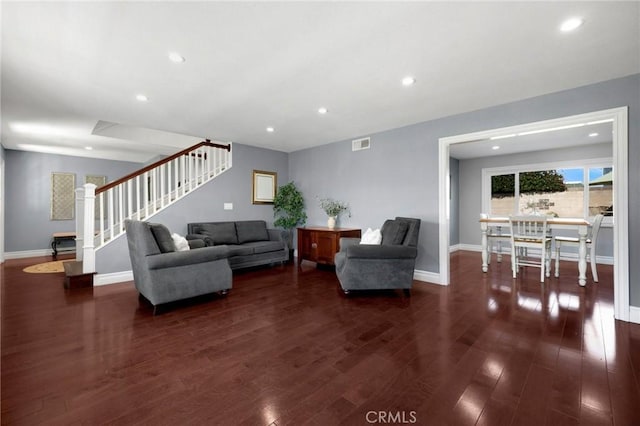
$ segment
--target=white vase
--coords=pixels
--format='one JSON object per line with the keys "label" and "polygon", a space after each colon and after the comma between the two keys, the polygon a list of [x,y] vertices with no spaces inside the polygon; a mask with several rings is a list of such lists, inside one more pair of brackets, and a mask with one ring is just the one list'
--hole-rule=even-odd
{"label": "white vase", "polygon": [[329,229],[334,229],[336,225],[336,217],[334,216],[330,216],[329,215],[327,224]]}

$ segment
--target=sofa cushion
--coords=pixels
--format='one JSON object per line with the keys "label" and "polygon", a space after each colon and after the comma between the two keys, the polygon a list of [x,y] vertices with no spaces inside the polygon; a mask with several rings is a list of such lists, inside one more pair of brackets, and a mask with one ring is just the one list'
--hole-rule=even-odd
{"label": "sofa cushion", "polygon": [[252,248],[252,253],[256,254],[265,253],[284,250],[286,244],[282,241],[257,241],[253,242],[250,242],[243,244],[243,247],[248,247]]}
{"label": "sofa cushion", "polygon": [[382,238],[382,245],[400,245],[403,243],[405,236],[407,232],[408,226],[406,222],[398,221],[388,219],[390,220],[385,221],[381,230]]}
{"label": "sofa cushion", "polygon": [[220,222],[218,223],[205,223],[201,224],[199,233],[203,234],[209,237],[213,240],[214,245],[238,244],[236,232],[235,222]]}
{"label": "sofa cushion", "polygon": [[159,248],[162,253],[175,252],[176,248],[172,237],[170,232],[167,227],[161,224],[153,223],[149,223],[149,226]]}
{"label": "sofa cushion", "polygon": [[235,223],[237,234],[238,243],[241,244],[248,242],[257,241],[264,241],[269,240],[269,236],[266,225],[266,222],[261,220],[257,220],[253,221],[239,221]]}

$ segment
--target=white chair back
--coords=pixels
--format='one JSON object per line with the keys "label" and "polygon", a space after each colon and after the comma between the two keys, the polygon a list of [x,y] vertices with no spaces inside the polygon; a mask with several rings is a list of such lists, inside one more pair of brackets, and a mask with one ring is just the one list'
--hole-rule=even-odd
{"label": "white chair back", "polygon": [[511,228],[512,239],[517,240],[521,239],[525,240],[530,239],[542,240],[550,236],[550,231],[547,222],[547,216],[528,215],[530,216],[510,216],[509,220]]}
{"label": "white chair back", "polygon": [[[512,249],[511,253],[513,278],[516,278],[518,270],[520,266],[531,266],[540,268],[540,282],[544,282],[545,276],[549,278],[550,262],[551,238],[546,215],[531,215],[527,216],[510,216],[509,221],[511,229],[511,237]],[[534,258],[527,250],[531,248],[540,250],[540,255],[539,260]]]}
{"label": "white chair back", "polygon": [[589,229],[587,239],[591,240],[591,244],[595,247],[597,238],[604,216],[605,215],[599,214],[594,217],[594,220]]}

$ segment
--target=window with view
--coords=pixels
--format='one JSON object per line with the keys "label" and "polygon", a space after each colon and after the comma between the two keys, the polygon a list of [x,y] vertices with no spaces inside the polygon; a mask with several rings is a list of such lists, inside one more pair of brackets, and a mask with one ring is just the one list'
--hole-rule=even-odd
{"label": "window with view", "polygon": [[484,189],[485,198],[484,203],[491,215],[530,214],[546,214],[557,217],[592,217],[600,213],[609,216],[613,216],[613,174],[610,160],[601,160],[580,165],[572,164],[554,164],[553,167],[515,168],[485,169],[484,185],[489,186],[489,190]]}

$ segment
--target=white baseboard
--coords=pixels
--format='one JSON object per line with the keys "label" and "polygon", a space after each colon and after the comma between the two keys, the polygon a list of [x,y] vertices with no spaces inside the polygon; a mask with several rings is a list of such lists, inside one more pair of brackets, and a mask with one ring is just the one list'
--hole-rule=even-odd
{"label": "white baseboard", "polygon": [[[461,250],[468,251],[477,252],[481,252],[481,245],[463,244],[458,244],[455,251]],[[601,264],[612,265],[614,264],[614,260],[612,256],[596,256],[596,263]],[[578,262],[578,253],[561,253],[561,260],[569,261]],[[506,248],[502,248],[502,254],[510,255],[510,249]],[[555,250],[553,250],[551,255],[552,259],[555,259]]]}
{"label": "white baseboard", "polygon": [[456,244],[457,250],[468,251],[477,252],[481,252],[481,245],[463,244]]}
{"label": "white baseboard", "polygon": [[[613,265],[614,264],[613,257],[609,256],[597,256],[596,259],[596,263],[599,264]],[[564,253],[566,254],[561,254],[560,260],[561,259],[562,260],[569,261],[578,262],[578,257],[577,253]],[[555,256],[551,256],[554,258],[555,260]]]}
{"label": "white baseboard", "polygon": [[4,260],[14,259],[27,258],[32,257],[51,256],[53,250],[49,249],[41,249],[39,250],[29,250],[25,251],[5,252],[4,255]]}
{"label": "white baseboard", "polygon": [[421,270],[414,270],[414,274],[413,278],[416,280],[431,283],[441,285],[445,285],[441,281],[439,273],[430,272]]}
{"label": "white baseboard", "polygon": [[633,306],[629,306],[629,322],[633,323],[640,324],[640,307]]}
{"label": "white baseboard", "polygon": [[112,284],[129,281],[133,281],[133,274],[131,270],[125,271],[111,273],[97,274],[94,277],[94,286],[100,286]]}

